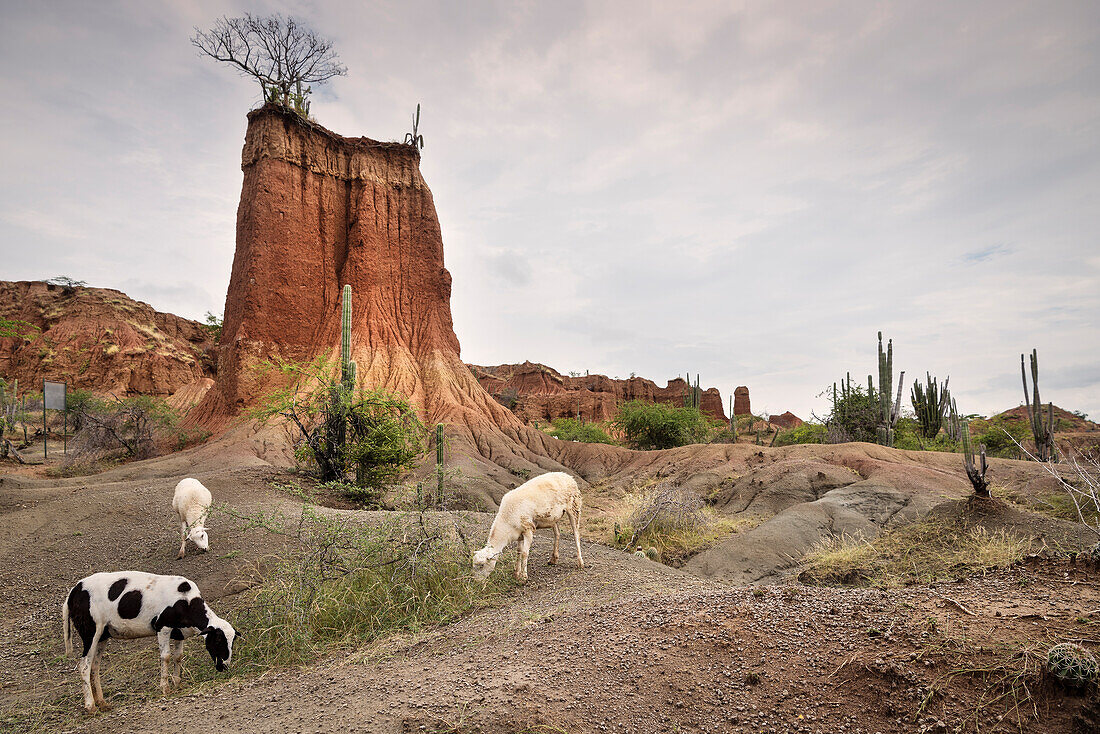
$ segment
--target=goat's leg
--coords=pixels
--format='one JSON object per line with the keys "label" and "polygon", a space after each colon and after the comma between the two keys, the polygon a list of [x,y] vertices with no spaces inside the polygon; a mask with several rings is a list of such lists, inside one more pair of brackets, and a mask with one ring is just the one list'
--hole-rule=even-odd
{"label": "goat's leg", "polygon": [[92,672],[99,649],[99,643],[105,630],[103,626],[97,625],[94,635],[90,643],[85,646],[85,653],[78,665],[78,669],[81,676],[85,708],[88,713],[94,713],[98,710],[92,682]]}
{"label": "goat's leg", "polygon": [[533,539],[533,528],[528,526],[524,526],[521,537],[519,541],[519,547],[517,573],[517,580],[524,583],[528,580],[527,568],[527,563],[530,549]]}
{"label": "goat's leg", "polygon": [[579,526],[579,514],[571,511],[568,514],[575,540],[577,556],[578,567],[584,569],[584,563],[581,548]]}
{"label": "goat's leg", "polygon": [[185,558],[187,533],[187,526],[186,522],[181,522],[181,545],[176,559],[180,559]]}
{"label": "goat's leg", "polygon": [[93,654],[93,658],[91,666],[91,680],[94,700],[99,709],[103,711],[111,710],[112,707],[106,701],[102,691],[100,676],[100,667],[102,656],[106,649],[108,640],[104,639],[97,646]]}
{"label": "goat's leg", "polygon": [[559,546],[560,532],[558,524],[556,523],[552,526],[554,538],[552,553],[549,561],[549,565],[556,565],[559,558]]}

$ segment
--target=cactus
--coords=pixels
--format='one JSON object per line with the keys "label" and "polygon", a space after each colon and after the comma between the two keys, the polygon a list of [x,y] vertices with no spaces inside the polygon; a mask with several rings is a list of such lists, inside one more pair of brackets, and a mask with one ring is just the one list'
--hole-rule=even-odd
{"label": "cactus", "polygon": [[421,106],[418,102],[414,119],[412,132],[406,134],[404,142],[406,145],[410,145],[419,150],[423,149],[424,145],[423,135],[418,134],[418,130]]}
{"label": "cactus", "polygon": [[702,391],[700,385],[700,376],[697,374],[694,385],[691,383],[690,372],[685,377],[686,385],[685,394],[683,402],[683,407],[698,409],[700,408]]}
{"label": "cactus", "polygon": [[911,401],[919,423],[922,436],[928,439],[934,439],[938,434],[942,425],[950,403],[950,395],[948,387],[949,376],[940,387],[935,378],[926,372],[926,387],[921,385],[918,379],[914,381],[911,391]]}
{"label": "cactus", "polygon": [[436,439],[436,463],[437,485],[437,499],[440,509],[444,509],[444,425],[441,423],[436,425],[435,437]]}
{"label": "cactus", "polygon": [[1048,403],[1048,411],[1044,419],[1038,385],[1038,371],[1037,350],[1033,349],[1030,359],[1032,382],[1032,389],[1029,395],[1024,355],[1021,353],[1021,370],[1025,400],[1025,404],[1035,443],[1037,458],[1041,461],[1056,461],[1053,433],[1053,403]]}
{"label": "cactus", "polygon": [[352,310],[352,289],[350,285],[345,285],[342,294],[341,341],[341,383],[348,391],[355,386],[355,371],[354,364],[351,359],[351,332]]}
{"label": "cactus", "polygon": [[893,447],[894,442],[894,433],[900,414],[900,407],[905,371],[900,372],[896,399],[891,406],[893,379],[892,339],[888,341],[887,351],[883,351],[881,330],[878,334],[878,357],[879,389],[876,397],[871,374],[868,377],[868,391],[872,398],[877,400],[876,405],[878,424],[876,431],[877,442],[881,445]]}
{"label": "cactus", "polygon": [[1096,657],[1086,648],[1076,643],[1066,642],[1055,645],[1048,651],[1047,666],[1048,672],[1065,685],[1072,687],[1084,687],[1098,682],[1098,665]]}
{"label": "cactus", "polygon": [[989,485],[986,476],[988,468],[984,444],[979,444],[979,463],[975,465],[975,454],[970,441],[970,434],[968,421],[959,417],[955,403],[952,400],[951,411],[948,422],[950,427],[949,434],[955,435],[962,444],[964,463],[967,475],[977,496],[990,497]]}
{"label": "cactus", "polygon": [[651,546],[645,550],[645,555],[651,560],[655,561],[659,561],[660,557],[659,552],[656,547]]}

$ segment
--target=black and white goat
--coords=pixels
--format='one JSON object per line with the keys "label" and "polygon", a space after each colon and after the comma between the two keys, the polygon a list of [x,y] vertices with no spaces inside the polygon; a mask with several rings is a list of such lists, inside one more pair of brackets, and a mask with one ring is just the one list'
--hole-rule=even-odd
{"label": "black and white goat", "polygon": [[[184,577],[156,575],[142,572],[127,571],[110,573],[97,573],[80,580],[70,592],[62,610],[63,632],[66,654],[72,651],[72,630],[79,635],[83,643],[83,652],[77,668],[82,680],[85,708],[89,713],[110,708],[104,699],[99,677],[100,658],[109,638],[132,639],[156,636],[160,647],[162,693],[167,694],[172,685],[179,685],[182,672],[182,644],[185,639],[197,635],[204,636],[207,650],[221,672],[231,660],[236,631],[230,623],[218,617],[202,598],[196,585]],[[170,663],[176,667],[170,672]]]}

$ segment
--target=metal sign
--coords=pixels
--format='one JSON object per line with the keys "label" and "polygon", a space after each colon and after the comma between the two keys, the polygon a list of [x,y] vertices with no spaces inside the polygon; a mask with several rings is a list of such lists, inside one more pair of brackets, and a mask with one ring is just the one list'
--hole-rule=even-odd
{"label": "metal sign", "polygon": [[43,385],[44,397],[44,405],[45,409],[58,410],[64,411],[66,407],[66,383],[44,381]]}

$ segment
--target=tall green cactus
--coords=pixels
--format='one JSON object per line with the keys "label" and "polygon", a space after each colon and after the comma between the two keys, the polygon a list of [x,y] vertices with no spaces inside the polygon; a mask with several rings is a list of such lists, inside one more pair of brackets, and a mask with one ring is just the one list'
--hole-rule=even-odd
{"label": "tall green cactus", "polygon": [[694,385],[691,383],[690,371],[685,377],[686,387],[683,403],[684,407],[699,409],[701,404],[701,397],[702,391],[700,385],[700,375],[697,373]]}
{"label": "tall green cactus", "polygon": [[345,285],[342,294],[342,313],[341,326],[342,330],[341,351],[341,383],[348,392],[354,388],[356,377],[356,364],[351,358],[351,333],[352,311],[352,285]]}
{"label": "tall green cactus", "polygon": [[1033,349],[1030,359],[1030,363],[1032,379],[1032,389],[1029,395],[1024,357],[1021,353],[1021,369],[1025,399],[1025,404],[1036,447],[1036,456],[1041,461],[1051,461],[1056,460],[1053,432],[1053,404],[1048,402],[1048,411],[1044,419],[1038,384],[1038,371],[1037,350]]}
{"label": "tall green cactus", "polygon": [[948,423],[951,427],[948,432],[956,436],[962,445],[965,470],[974,490],[976,495],[983,497],[990,497],[989,485],[986,476],[988,467],[986,457],[986,448],[984,444],[979,444],[979,451],[980,463],[975,464],[975,453],[970,440],[969,422],[958,415],[956,403],[952,400]]}
{"label": "tall green cactus", "polygon": [[893,393],[893,376],[892,339],[888,341],[887,349],[884,353],[882,342],[882,335],[881,330],[878,334],[878,359],[879,389],[876,395],[871,375],[868,376],[868,391],[876,405],[877,419],[876,435],[878,444],[893,447],[895,430],[900,414],[900,407],[905,371],[900,372],[896,398],[891,405]]}
{"label": "tall green cactus", "polygon": [[440,509],[444,509],[444,425],[441,423],[436,426],[435,436],[436,440],[436,463],[437,485],[437,499]]}
{"label": "tall green cactus", "polygon": [[915,380],[911,392],[911,401],[920,426],[921,433],[924,438],[933,439],[937,436],[947,414],[950,401],[950,395],[948,387],[949,376],[941,386],[937,384],[937,380],[926,372],[926,387],[921,384],[919,380]]}

